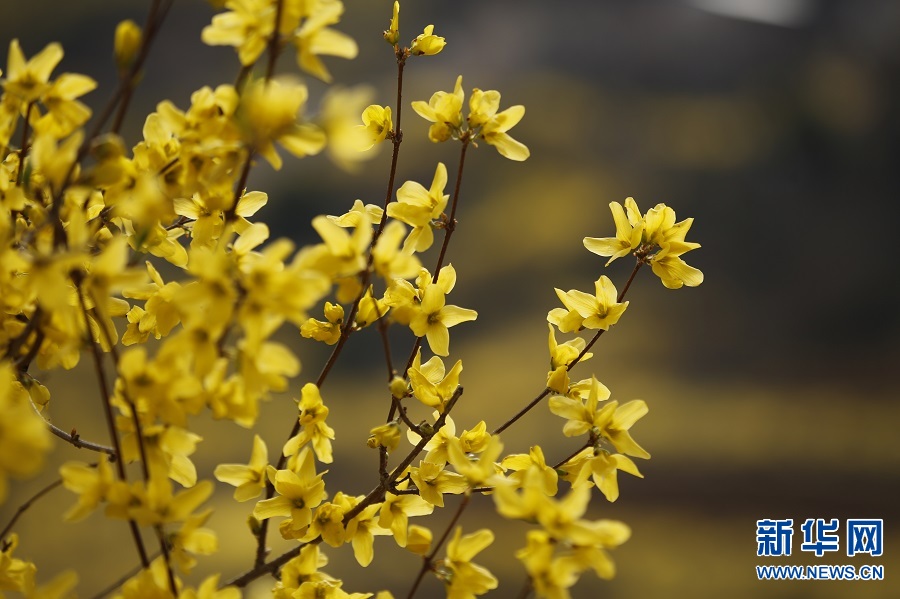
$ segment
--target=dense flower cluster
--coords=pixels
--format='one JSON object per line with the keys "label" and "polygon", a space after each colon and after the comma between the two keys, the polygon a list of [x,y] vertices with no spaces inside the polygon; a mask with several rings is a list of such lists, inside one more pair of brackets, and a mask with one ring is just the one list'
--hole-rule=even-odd
{"label": "dense flower cluster", "polygon": [[[140,571],[121,584],[116,596],[233,599],[249,581],[277,572],[273,597],[369,597],[373,594],[345,591],[343,581],[325,572],[328,560],[321,546],[349,547],[362,568],[376,560],[376,536],[388,536],[422,561],[410,597],[428,572],[444,583],[449,598],[471,598],[497,588],[500,581],[474,558],[495,540],[489,529],[468,532],[458,521],[468,503],[489,494],[499,515],[533,525],[517,555],[539,596],[564,597],[585,570],[609,579],[615,570],[608,552],[630,537],[625,523],[585,517],[594,486],[610,502],[619,498],[617,471],[642,476],[632,458],[651,457],[631,436],[631,429],[649,410],[642,400],[619,402],[598,379],[570,380],[571,368],[589,359],[594,342],[621,319],[629,302],[605,274],[596,281],[594,292],[555,290],[563,305],[548,312],[550,372],[534,377],[544,387],[538,398],[492,432],[483,420],[463,429],[449,416],[462,395],[462,359],[449,360],[451,328],[477,320],[476,311],[450,303],[458,272],[445,258],[454,229],[466,151],[482,140],[513,162],[528,159],[530,150],[508,133],[525,115],[520,104],[500,111],[500,92],[473,89],[465,111],[461,75],[452,90],[411,105],[428,123],[431,142],[457,141],[461,151],[452,194],[446,164],[438,162],[430,187],[411,180],[393,188],[400,143],[400,106],[367,105],[367,93],[330,89],[316,115],[302,80],[272,72],[279,53],[293,47],[300,70],[328,83],[332,77],[322,57],[354,58],[358,46],[336,28],[345,7],[340,0],[227,0],[200,36],[206,44],[234,46],[240,65],[239,82],[194,90],[186,107],[165,99],[145,119],[141,138],[129,148],[117,132],[155,34],[172,3],[154,2],[144,28],[125,20],[115,31],[115,59],[122,85],[105,114],[121,116],[85,132],[91,112],[80,100],[96,83],[82,74],[53,74],[64,53],[55,42],[27,60],[17,40],[10,42],[0,110],[0,503],[7,498],[8,478],[25,479],[42,471],[53,435],[99,453],[94,460],[68,461],[59,468],[59,483],[75,496],[63,519],[76,522],[97,511],[126,523]],[[269,199],[263,191],[247,189],[248,173],[265,162],[277,171],[283,167],[282,150],[299,159],[326,151],[344,167],[382,143],[393,147],[389,189],[382,206],[356,201],[347,213],[319,216],[311,223],[322,242],[298,249],[287,239],[269,240],[269,228],[255,217]],[[234,500],[250,503],[248,542],[258,545],[251,569],[226,581],[224,573],[191,580],[197,560],[219,550],[206,503],[216,483],[191,460],[202,438],[190,429],[190,417],[208,411],[213,417],[253,429],[265,399],[298,388],[297,420],[276,448],[256,434],[247,464],[218,464],[212,476],[234,489]],[[323,466],[332,463],[337,433],[330,424],[326,380],[350,335],[372,326],[384,336],[390,383],[383,391],[391,415],[372,425],[367,445],[380,455],[371,493],[355,496],[336,489]],[[616,237],[584,239],[589,251],[614,259],[631,254],[671,288],[699,285],[703,275],[680,257],[700,245],[685,241],[692,219],[676,223],[674,211],[661,203],[642,216],[632,198],[612,205]],[[84,359],[94,366],[109,437],[103,443],[85,440],[49,418],[56,392],[39,382],[43,372],[73,368]],[[547,397],[550,412],[564,418],[563,436],[581,438],[580,450],[553,467],[541,447],[505,455],[501,432]],[[78,580],[66,571],[42,586],[36,585],[37,564],[12,554],[18,546],[13,520],[0,534],[0,588],[45,598],[68,596]],[[407,59],[436,55],[447,45],[430,24],[406,46],[400,43],[399,2],[384,34],[402,75]],[[282,330],[334,349],[319,378],[297,385],[300,359],[276,334]],[[406,362],[393,362],[386,338],[390,326],[407,328],[414,344]],[[450,527],[439,535],[415,521],[451,503],[458,507]],[[266,555],[269,521],[295,548],[278,557]],[[555,335],[597,330],[590,342],[577,336],[559,343]],[[439,237],[442,243],[434,267],[423,264]]]}

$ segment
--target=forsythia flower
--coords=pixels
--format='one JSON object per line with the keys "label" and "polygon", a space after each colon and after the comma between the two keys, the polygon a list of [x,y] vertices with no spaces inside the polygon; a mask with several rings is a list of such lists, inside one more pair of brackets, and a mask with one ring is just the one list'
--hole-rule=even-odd
{"label": "forsythia flower", "polygon": [[561,468],[567,475],[566,479],[576,486],[586,483],[590,477],[609,502],[615,502],[619,495],[617,476],[617,471],[621,470],[638,477],[643,478],[637,467],[631,459],[623,455],[613,454],[606,450],[588,447],[584,450],[569,460]]}
{"label": "forsythia flower", "polygon": [[458,359],[449,372],[446,372],[443,362],[438,356],[434,356],[424,364],[421,363],[421,349],[416,354],[408,373],[413,394],[416,398],[424,404],[442,412],[459,385],[459,378],[463,368],[462,361]]}
{"label": "forsythia flower", "polygon": [[279,470],[273,473],[274,468],[270,469],[269,476],[278,494],[276,497],[259,501],[253,511],[253,516],[259,520],[263,520],[276,516],[284,516],[288,518],[281,525],[282,534],[288,533],[287,538],[297,538],[304,534],[312,519],[312,509],[318,506],[326,497],[325,485],[322,479],[323,473],[316,474],[313,456],[309,448],[305,446],[296,457],[294,468],[287,470]]}
{"label": "forsythia flower", "polygon": [[494,538],[493,532],[488,529],[482,529],[474,533],[462,536],[462,527],[457,527],[453,537],[447,548],[447,556],[441,563],[447,572],[445,576],[448,599],[472,599],[476,596],[484,594],[493,589],[497,588],[498,580],[485,568],[472,562],[473,558],[493,542]]}
{"label": "forsythia flower", "polygon": [[[473,310],[451,305],[446,305],[446,294],[450,292],[455,285],[455,270],[445,279],[439,278],[437,282],[426,286],[422,294],[421,304],[416,309],[409,323],[410,328],[417,337],[426,337],[432,352],[443,357],[449,354],[449,328],[463,322],[472,321],[477,318],[477,313]],[[453,268],[448,264],[448,269]]]}
{"label": "forsythia flower", "polygon": [[421,497],[433,505],[440,507],[444,507],[443,493],[457,494],[465,492],[470,486],[463,475],[446,471],[443,465],[425,461],[421,461],[419,467],[411,469],[410,476],[419,491]]}
{"label": "forsythia flower", "polygon": [[258,80],[247,84],[238,111],[237,117],[244,126],[245,137],[252,150],[265,158],[276,171],[282,167],[282,161],[273,144],[276,141],[289,152],[298,157],[316,154],[325,146],[325,134],[317,127],[309,123],[297,122],[309,95],[306,86],[287,79],[273,79],[268,81]]}
{"label": "forsythia flower", "polygon": [[[572,362],[579,356],[586,346],[584,339],[577,337],[561,344],[557,344],[554,326],[548,323],[549,333],[548,344],[551,357],[551,369],[548,374],[547,387],[558,393],[564,394],[568,392],[570,381],[568,370]],[[592,353],[588,352],[581,358],[580,363],[592,358]]]}
{"label": "forsythia flower", "polygon": [[427,103],[423,101],[412,101],[412,109],[423,118],[433,123],[429,129],[429,139],[433,142],[440,142],[448,140],[452,136],[458,134],[462,125],[462,108],[464,97],[462,89],[462,76],[458,76],[453,92],[448,93],[441,91],[435,92]]}
{"label": "forsythia flower", "polygon": [[335,434],[334,430],[324,422],[330,410],[324,404],[318,388],[314,383],[307,383],[302,389],[299,404],[300,413],[299,418],[302,429],[299,434],[293,437],[285,443],[283,450],[284,455],[289,456],[296,454],[298,450],[307,443],[311,443],[317,458],[324,463],[332,463],[332,447],[331,442],[334,438]]}
{"label": "forsythia flower", "polygon": [[302,336],[324,342],[329,345],[335,344],[340,337],[344,314],[343,307],[339,304],[333,304],[326,301],[324,309],[324,313],[327,321],[325,322],[310,318],[301,326],[300,331]]}
{"label": "forsythia flower", "polygon": [[555,292],[566,308],[552,309],[548,314],[548,321],[558,327],[561,332],[577,331],[583,328],[607,330],[611,326],[616,324],[628,305],[627,301],[623,303],[617,302],[617,292],[615,287],[608,277],[602,275],[595,283],[595,296],[575,289],[565,292],[557,288]]}
{"label": "forsythia flower", "polygon": [[367,145],[359,149],[362,151],[369,150],[375,145],[384,141],[388,135],[393,133],[393,125],[391,117],[391,108],[377,105],[370,105],[364,111],[362,115],[362,120],[363,124],[357,127],[365,133]]}
{"label": "forsythia flower", "polygon": [[247,465],[235,464],[221,464],[216,467],[213,475],[220,481],[235,486],[234,499],[241,502],[257,497],[265,487],[266,481],[266,472],[268,465],[268,454],[266,445],[259,435],[254,435],[253,444],[250,460]]}
{"label": "forsythia flower", "polygon": [[594,238],[586,237],[583,242],[586,248],[593,253],[603,256],[610,256],[607,266],[620,257],[625,256],[640,245],[644,228],[644,224],[642,220],[634,226],[628,218],[622,205],[617,202],[611,202],[609,205],[613,215],[614,222],[616,226],[616,236],[609,238]]}
{"label": "forsythia flower", "polygon": [[700,285],[703,281],[703,272],[686,264],[681,257],[684,253],[700,247],[699,243],[685,241],[685,237],[693,222],[692,218],[676,223],[675,211],[664,204],[659,204],[642,216],[634,199],[628,197],[624,208],[615,201],[610,204],[617,229],[616,238],[584,238],[584,245],[590,251],[598,255],[611,257],[607,265],[617,258],[632,252],[642,261],[649,262],[653,271],[667,288],[678,289],[685,285],[692,287]]}
{"label": "forsythia flower", "polygon": [[422,55],[434,55],[438,53],[445,47],[446,43],[445,38],[433,35],[434,25],[429,25],[424,28],[424,32],[415,38],[412,42],[410,48],[411,54],[419,56]]}
{"label": "forsythia flower", "polygon": [[335,56],[347,59],[354,59],[358,53],[358,47],[354,39],[328,26],[338,23],[345,7],[340,0],[319,0],[315,2],[304,3],[307,12],[305,21],[294,33],[292,41],[296,49],[298,66],[303,70],[327,83],[331,83],[331,75],[319,57],[321,55]]}
{"label": "forsythia flower", "polygon": [[274,8],[269,0],[226,0],[225,5],[230,11],[213,16],[212,23],[204,28],[201,35],[202,41],[209,45],[229,45],[237,48],[239,59],[242,65],[250,65],[256,61],[265,49],[267,43],[274,29]]}
{"label": "forsythia flower", "polygon": [[[407,535],[409,524],[409,517],[432,514],[434,506],[417,495],[396,495],[387,491],[384,501],[381,505],[378,526],[391,531],[398,545],[404,548],[407,544]],[[405,488],[405,484],[398,485],[401,489]]]}
{"label": "forsythia flower", "polygon": [[516,105],[498,113],[500,98],[500,93],[494,90],[485,91],[475,88],[470,99],[470,113],[468,119],[469,126],[473,128],[480,128],[480,135],[489,145],[493,145],[503,157],[516,161],[524,161],[531,155],[526,146],[509,135],[507,131],[513,127],[524,117],[525,107],[521,105]]}
{"label": "forsythia flower", "polygon": [[438,163],[430,189],[426,190],[422,185],[414,181],[406,181],[397,191],[397,202],[390,203],[387,208],[387,215],[413,227],[403,246],[404,250],[411,249],[417,252],[422,252],[430,248],[433,242],[432,220],[439,218],[446,207],[449,197],[444,191],[448,178],[446,167],[443,163]]}

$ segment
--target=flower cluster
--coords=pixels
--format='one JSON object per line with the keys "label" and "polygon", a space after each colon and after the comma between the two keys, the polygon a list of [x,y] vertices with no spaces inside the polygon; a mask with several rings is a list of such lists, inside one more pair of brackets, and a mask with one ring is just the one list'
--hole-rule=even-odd
{"label": "flower cluster", "polygon": [[[233,46],[239,59],[237,82],[195,89],[186,106],[165,99],[145,118],[141,136],[130,147],[118,133],[154,39],[173,2],[153,2],[144,29],[129,20],[118,24],[113,42],[120,87],[90,133],[82,129],[92,113],[78,99],[96,86],[87,75],[52,75],[64,52],[55,42],[27,60],[17,40],[10,42],[0,110],[0,503],[8,497],[8,481],[42,473],[53,437],[95,453],[95,459],[67,460],[58,467],[58,479],[24,505],[0,533],[0,588],[46,598],[68,596],[78,581],[73,571],[37,585],[37,564],[16,555],[15,520],[41,497],[61,485],[74,496],[62,519],[75,524],[96,513],[121,522],[124,542],[134,546],[137,571],[120,582],[116,598],[234,599],[249,582],[276,573],[273,597],[372,597],[344,589],[344,581],[326,572],[326,546],[351,552],[361,568],[375,563],[379,536],[388,537],[421,564],[408,595],[413,596],[429,573],[451,598],[472,598],[497,588],[502,581],[477,561],[494,541],[494,531],[459,524],[467,506],[489,495],[499,516],[531,525],[517,556],[538,595],[563,598],[586,570],[608,579],[615,571],[609,552],[629,539],[630,529],[621,522],[586,517],[594,487],[610,502],[619,498],[618,470],[641,477],[633,458],[649,459],[630,431],[649,410],[641,399],[621,403],[594,377],[573,381],[569,371],[589,358],[599,336],[619,323],[629,304],[623,299],[638,268],[647,263],[668,288],[699,285],[703,275],[680,258],[700,244],[684,241],[692,219],[676,223],[674,210],[660,204],[642,216],[633,200],[612,204],[616,237],[584,239],[589,251],[614,259],[633,253],[636,269],[620,293],[607,275],[598,278],[593,292],[555,290],[563,305],[548,312],[550,371],[534,373],[539,395],[493,431],[484,420],[463,425],[450,416],[462,398],[463,360],[450,357],[450,329],[477,320],[477,311],[455,305],[449,297],[460,281],[447,253],[457,222],[466,152],[482,140],[511,161],[524,161],[531,152],[508,133],[525,115],[520,104],[500,111],[500,92],[472,89],[465,116],[461,76],[451,92],[439,91],[411,108],[428,122],[431,142],[460,142],[453,190],[446,162],[437,162],[430,184],[407,180],[395,188],[401,142],[400,108],[370,104],[369,91],[326,89],[319,112],[309,105],[310,89],[301,79],[273,72],[280,53],[293,47],[300,70],[328,84],[332,77],[322,57],[355,57],[356,42],[336,29],[345,8],[340,0],[225,0],[201,36],[206,44]],[[270,228],[257,217],[269,201],[266,192],[247,188],[251,171],[265,162],[275,171],[284,167],[283,151],[298,159],[326,152],[342,167],[350,167],[382,143],[393,146],[387,192],[381,205],[355,201],[347,212],[316,216],[311,225],[322,241],[298,249],[290,239],[270,239]],[[324,389],[349,339],[366,329],[381,336],[389,383],[378,377],[389,416],[366,425],[375,472],[368,494],[348,493],[328,469],[344,468],[333,444],[344,440],[329,418],[341,395]],[[192,429],[193,418],[204,413],[231,426],[255,429],[266,400],[295,389],[299,398],[290,431],[275,444],[255,434],[247,463],[220,463],[209,474],[198,467],[204,439]],[[234,500],[247,503],[247,543],[257,546],[249,571],[196,577],[197,565],[220,549],[207,502],[216,488],[213,479],[232,487]],[[38,379],[86,361],[94,370],[106,438],[90,441],[51,417],[51,407],[67,396]],[[538,444],[521,453],[509,451],[499,435],[545,399],[551,413],[564,417],[563,439],[578,438],[580,445],[555,466]],[[407,45],[400,44],[399,3],[395,2],[385,38],[397,63],[398,102],[406,63],[443,52],[447,43],[430,24]],[[299,383],[300,351],[288,339],[330,347],[330,355],[316,378]],[[454,505],[456,512],[443,532],[432,532],[425,517]],[[270,527],[293,547],[277,557],[268,553]],[[412,344],[408,354],[397,360],[390,343],[404,334]],[[583,330],[597,331],[592,339],[556,337]]]}

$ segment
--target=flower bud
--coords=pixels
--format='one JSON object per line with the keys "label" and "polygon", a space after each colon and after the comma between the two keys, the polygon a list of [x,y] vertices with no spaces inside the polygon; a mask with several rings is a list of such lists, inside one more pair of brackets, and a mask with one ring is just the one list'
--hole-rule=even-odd
{"label": "flower bud", "polygon": [[398,376],[394,376],[389,385],[392,396],[397,399],[401,399],[407,395],[408,391],[408,385],[405,379]]}
{"label": "flower bud", "polygon": [[127,69],[135,59],[142,42],[142,32],[140,27],[133,20],[123,20],[118,25],[115,32],[114,43],[114,55],[118,68],[123,71]]}
{"label": "flower bud", "polygon": [[390,24],[389,29],[384,31],[383,36],[386,42],[393,46],[397,44],[399,40],[399,2],[395,1],[393,5],[393,15]]}

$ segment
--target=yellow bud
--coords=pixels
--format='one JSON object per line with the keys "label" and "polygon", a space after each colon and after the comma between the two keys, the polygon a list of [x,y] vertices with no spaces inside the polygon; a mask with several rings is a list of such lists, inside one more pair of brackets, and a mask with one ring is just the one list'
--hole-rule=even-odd
{"label": "yellow bud", "polygon": [[384,31],[383,36],[386,42],[392,45],[392,46],[397,44],[399,40],[399,2],[395,1],[393,5],[393,15],[390,24],[389,29]]}
{"label": "yellow bud", "polygon": [[429,551],[432,541],[432,533],[428,528],[418,525],[409,525],[406,549],[418,555],[425,556]]}
{"label": "yellow bud", "polygon": [[261,529],[261,523],[258,519],[251,515],[247,519],[247,524],[250,529],[252,534],[256,536],[260,533]]}
{"label": "yellow bud", "polygon": [[398,399],[401,399],[407,395],[408,391],[408,385],[405,379],[398,376],[395,376],[391,381],[389,385],[392,396]]}
{"label": "yellow bud", "polygon": [[133,20],[124,20],[119,23],[115,31],[114,46],[114,54],[117,66],[121,70],[126,70],[135,59],[142,42],[142,32],[140,27]]}
{"label": "yellow bud", "polygon": [[381,446],[385,447],[389,451],[395,450],[399,444],[400,440],[400,429],[399,425],[396,421],[392,421],[374,428],[370,430],[371,435],[367,441],[367,445],[371,448],[375,448]]}
{"label": "yellow bud", "polygon": [[329,302],[326,302],[324,310],[325,317],[331,324],[338,324],[343,320],[344,314],[344,308],[339,304],[333,304]]}
{"label": "yellow bud", "polygon": [[553,391],[560,394],[566,394],[568,390],[569,380],[567,367],[563,365],[548,373],[547,387]]}

